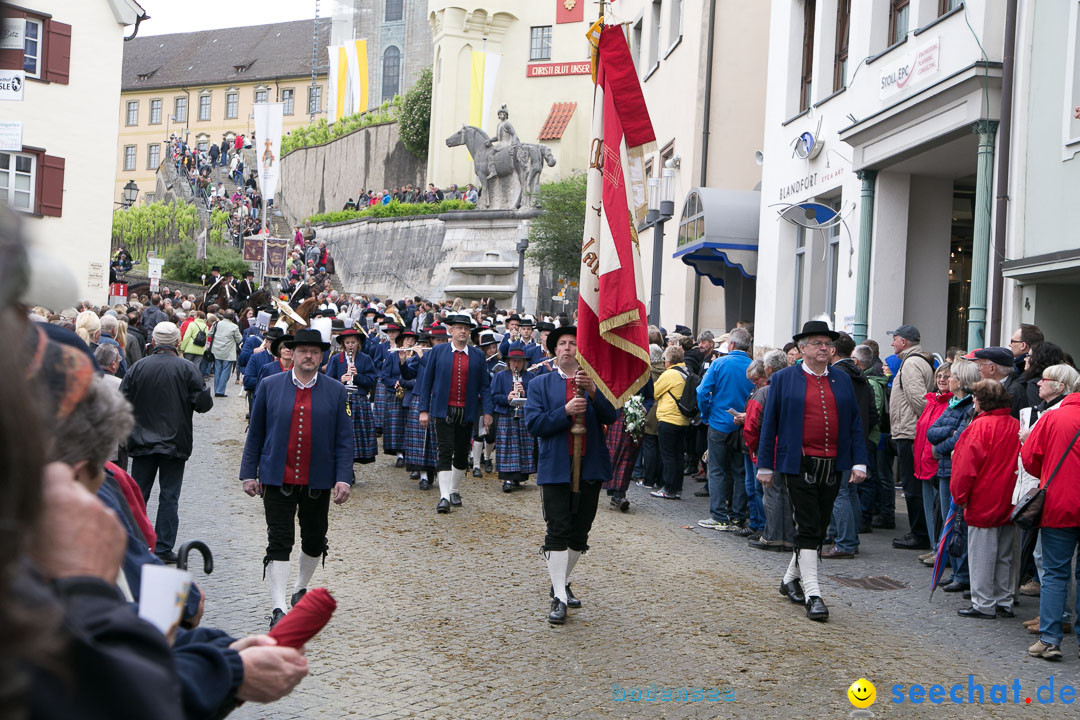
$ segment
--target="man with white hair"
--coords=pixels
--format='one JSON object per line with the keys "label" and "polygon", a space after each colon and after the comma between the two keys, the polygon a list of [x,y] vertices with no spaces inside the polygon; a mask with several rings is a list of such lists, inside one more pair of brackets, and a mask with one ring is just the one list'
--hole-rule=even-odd
{"label": "man with white hair", "polygon": [[119,326],[119,322],[115,313],[110,311],[101,317],[100,323],[101,333],[98,343],[101,345],[114,345],[121,355],[119,369],[117,373],[118,377],[123,378],[127,370],[127,364],[123,356],[123,350],[115,339]]}
{"label": "man with white hair", "polygon": [[164,563],[175,563],[177,558],[173,551],[178,529],[178,503],[186,461],[191,454],[193,442],[192,412],[208,412],[213,406],[210,388],[205,386],[201,375],[194,365],[179,355],[180,331],[173,322],[163,321],[154,326],[152,352],[133,366],[124,379],[120,389],[134,407],[135,426],[126,446],[132,459],[131,473],[141,489],[144,501],[148,501],[156,478],[159,483],[159,500],[155,529],[157,540],[154,552]]}

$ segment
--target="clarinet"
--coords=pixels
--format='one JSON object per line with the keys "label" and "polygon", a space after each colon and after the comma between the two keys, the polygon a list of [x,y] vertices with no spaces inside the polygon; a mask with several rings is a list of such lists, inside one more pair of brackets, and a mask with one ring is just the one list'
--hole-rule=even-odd
{"label": "clarinet", "polygon": [[[518,393],[519,397],[523,397],[525,393],[524,387],[521,383],[521,378],[519,374],[513,371],[512,377],[514,389]],[[521,417],[522,409],[519,405],[513,408],[513,417],[517,419]]]}
{"label": "clarinet", "polygon": [[353,355],[347,352],[345,354],[347,366],[347,372],[350,376],[350,380],[347,384],[346,403],[345,407],[347,416],[352,417],[351,399],[352,393],[348,391],[355,388],[355,385],[353,377],[355,370],[355,365]]}

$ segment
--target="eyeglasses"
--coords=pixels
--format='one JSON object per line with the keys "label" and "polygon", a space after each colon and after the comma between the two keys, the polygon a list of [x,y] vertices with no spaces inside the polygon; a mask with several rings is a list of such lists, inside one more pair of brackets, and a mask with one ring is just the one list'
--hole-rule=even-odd
{"label": "eyeglasses", "polygon": [[1050,383],[1059,383],[1061,382],[1054,379],[1043,376],[1038,382],[1041,383],[1045,382]]}
{"label": "eyeglasses", "polygon": [[825,347],[830,346],[833,344],[827,341],[809,341],[804,344],[808,347]]}
{"label": "eyeglasses", "polygon": [[1010,341],[1011,346],[1013,344],[1023,344],[1024,340],[1012,339]]}

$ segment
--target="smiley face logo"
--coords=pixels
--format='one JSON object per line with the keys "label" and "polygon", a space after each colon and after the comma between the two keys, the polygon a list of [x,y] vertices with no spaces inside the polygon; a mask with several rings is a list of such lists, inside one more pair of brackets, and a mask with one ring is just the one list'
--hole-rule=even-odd
{"label": "smiley face logo", "polygon": [[876,689],[872,683],[864,678],[858,678],[848,689],[848,696],[849,700],[854,707],[860,709],[865,709],[872,705],[876,699]]}

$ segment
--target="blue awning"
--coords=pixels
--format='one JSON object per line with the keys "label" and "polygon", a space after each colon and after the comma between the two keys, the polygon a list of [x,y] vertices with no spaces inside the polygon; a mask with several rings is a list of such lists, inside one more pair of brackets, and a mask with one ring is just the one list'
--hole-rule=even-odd
{"label": "blue awning", "polygon": [[694,268],[699,275],[706,277],[715,285],[723,287],[736,278],[755,279],[757,270],[760,192],[715,189],[711,188],[694,188],[688,193],[680,220],[677,249],[673,256]]}

